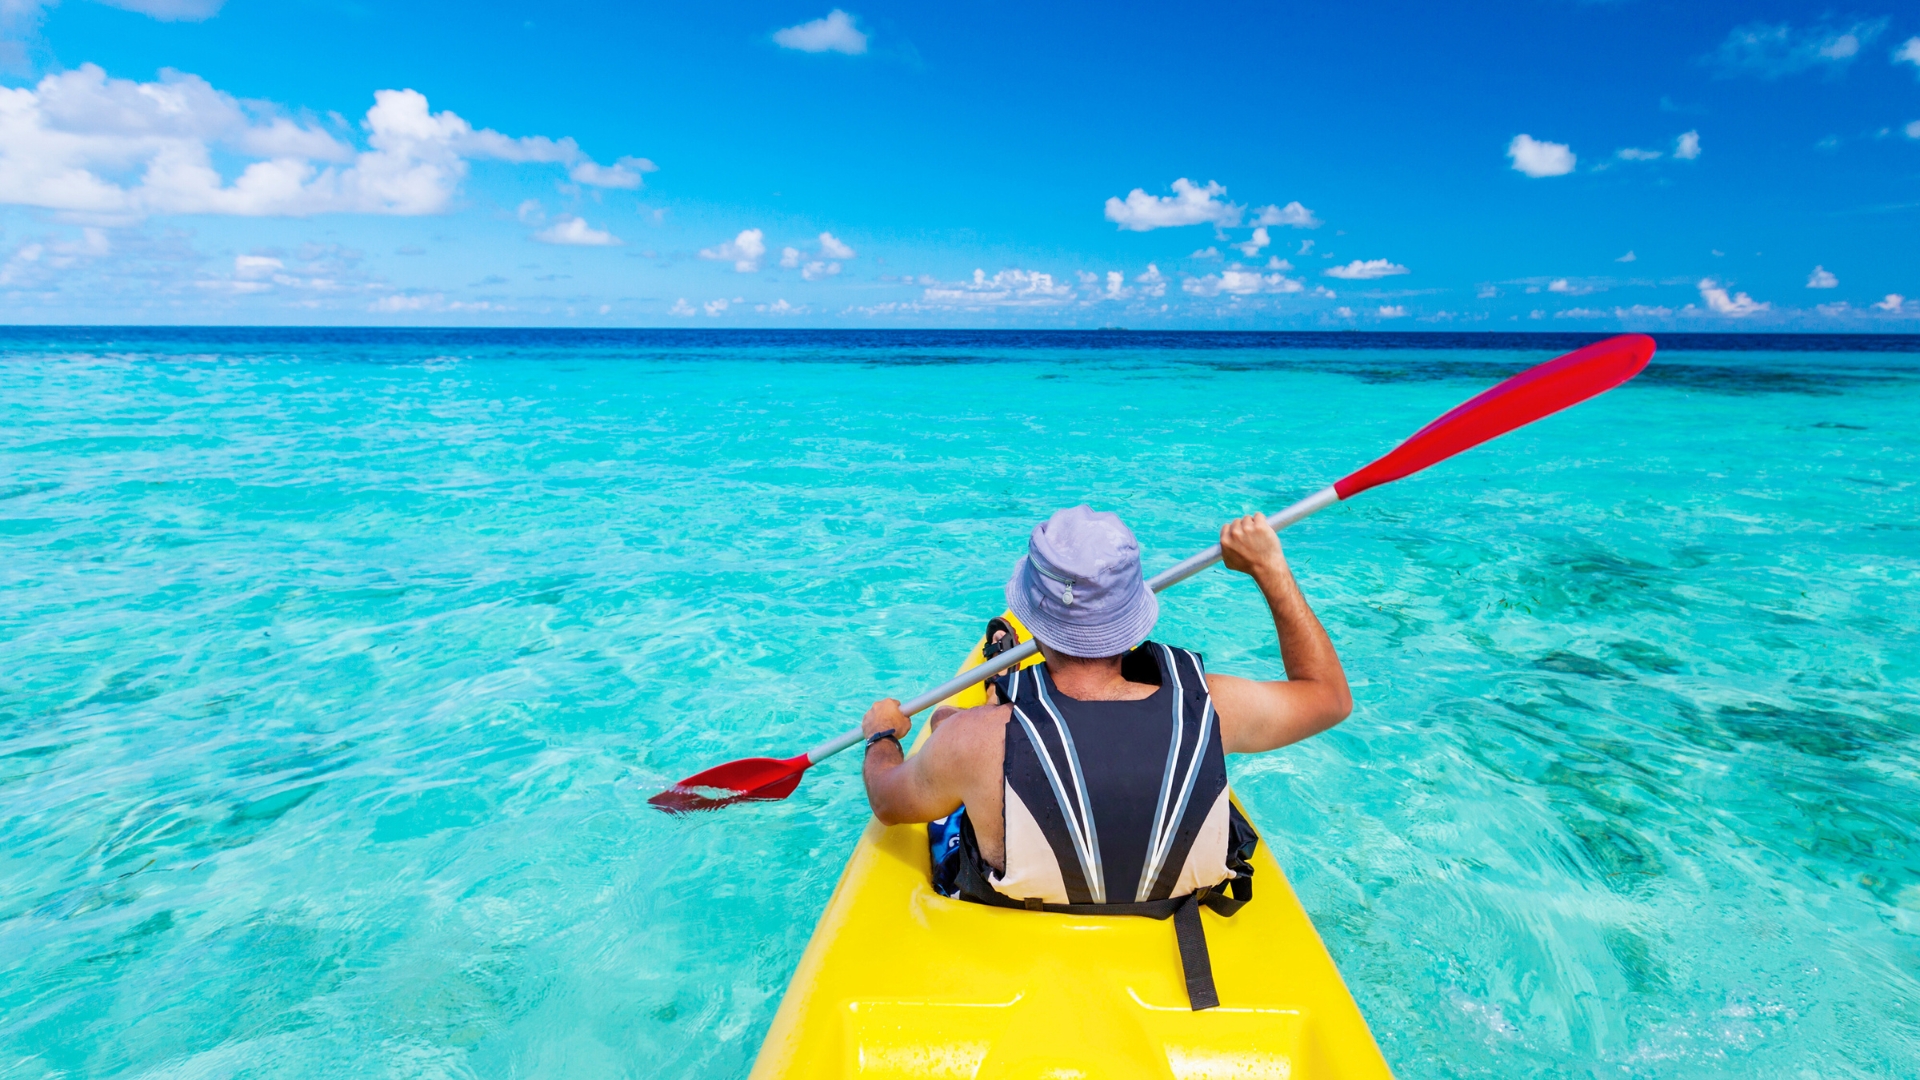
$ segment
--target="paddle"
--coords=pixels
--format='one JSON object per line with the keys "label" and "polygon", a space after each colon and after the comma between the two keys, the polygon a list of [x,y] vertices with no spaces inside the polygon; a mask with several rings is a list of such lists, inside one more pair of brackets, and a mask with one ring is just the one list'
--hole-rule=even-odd
{"label": "paddle", "polygon": [[[1655,341],[1646,335],[1622,335],[1584,347],[1511,377],[1434,420],[1383,457],[1266,519],[1277,532],[1324,508],[1373,487],[1397,480],[1512,430],[1600,394],[1636,376],[1655,353]],[[813,765],[864,740],[862,731],[856,728],[793,758],[744,758],[697,773],[649,799],[650,804],[670,812],[712,809],[740,801],[782,800],[796,788],[803,773]],[[910,716],[1021,662],[1039,650],[1031,639],[902,704],[902,711]],[[1152,577],[1147,583],[1156,593],[1190,577],[1222,559],[1217,544]]]}

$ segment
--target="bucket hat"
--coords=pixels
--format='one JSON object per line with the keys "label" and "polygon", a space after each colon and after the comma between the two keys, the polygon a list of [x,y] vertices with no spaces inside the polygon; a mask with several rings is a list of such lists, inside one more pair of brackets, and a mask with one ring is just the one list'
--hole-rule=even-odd
{"label": "bucket hat", "polygon": [[1076,657],[1099,658],[1122,654],[1144,640],[1158,617],[1157,599],[1142,577],[1138,540],[1117,515],[1081,505],[1058,511],[1031,531],[1028,554],[1017,563],[1005,590],[1008,606],[1028,631],[1050,648]]}

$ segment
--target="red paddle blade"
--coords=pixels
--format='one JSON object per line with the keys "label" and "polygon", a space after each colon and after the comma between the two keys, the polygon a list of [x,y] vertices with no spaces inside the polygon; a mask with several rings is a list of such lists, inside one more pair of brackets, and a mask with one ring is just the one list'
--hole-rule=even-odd
{"label": "red paddle blade", "polygon": [[1513,376],[1436,419],[1387,454],[1333,485],[1342,500],[1373,487],[1397,480],[1472,447],[1614,388],[1640,373],[1655,352],[1655,340],[1644,334],[1629,334],[1597,342]]}
{"label": "red paddle blade", "polygon": [[789,759],[755,758],[741,759],[708,769],[685,779],[648,799],[651,805],[670,813],[717,809],[740,801],[774,801],[785,798],[796,789],[802,775],[812,762],[803,754]]}

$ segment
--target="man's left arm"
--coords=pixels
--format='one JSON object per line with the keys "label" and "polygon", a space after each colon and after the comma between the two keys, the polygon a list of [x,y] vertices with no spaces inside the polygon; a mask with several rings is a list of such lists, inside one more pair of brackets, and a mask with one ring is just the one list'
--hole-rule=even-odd
{"label": "man's left arm", "polygon": [[[948,722],[935,726],[918,753],[907,759],[899,742],[885,739],[867,749],[862,773],[874,817],[886,825],[937,820],[958,808],[963,803],[952,760],[958,747],[948,745],[959,741],[954,718],[942,718]],[[869,738],[884,730],[904,739],[911,727],[911,719],[901,711],[897,700],[889,698],[873,704],[862,720],[862,730]]]}

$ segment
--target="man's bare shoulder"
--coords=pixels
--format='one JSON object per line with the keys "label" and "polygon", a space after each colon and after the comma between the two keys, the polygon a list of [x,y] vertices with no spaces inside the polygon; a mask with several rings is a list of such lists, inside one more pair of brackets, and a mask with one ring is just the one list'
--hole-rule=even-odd
{"label": "man's bare shoulder", "polygon": [[1002,743],[1002,733],[1012,711],[1009,705],[984,705],[948,714],[937,723],[926,747],[940,756],[960,761],[974,759],[990,749],[997,752]]}

